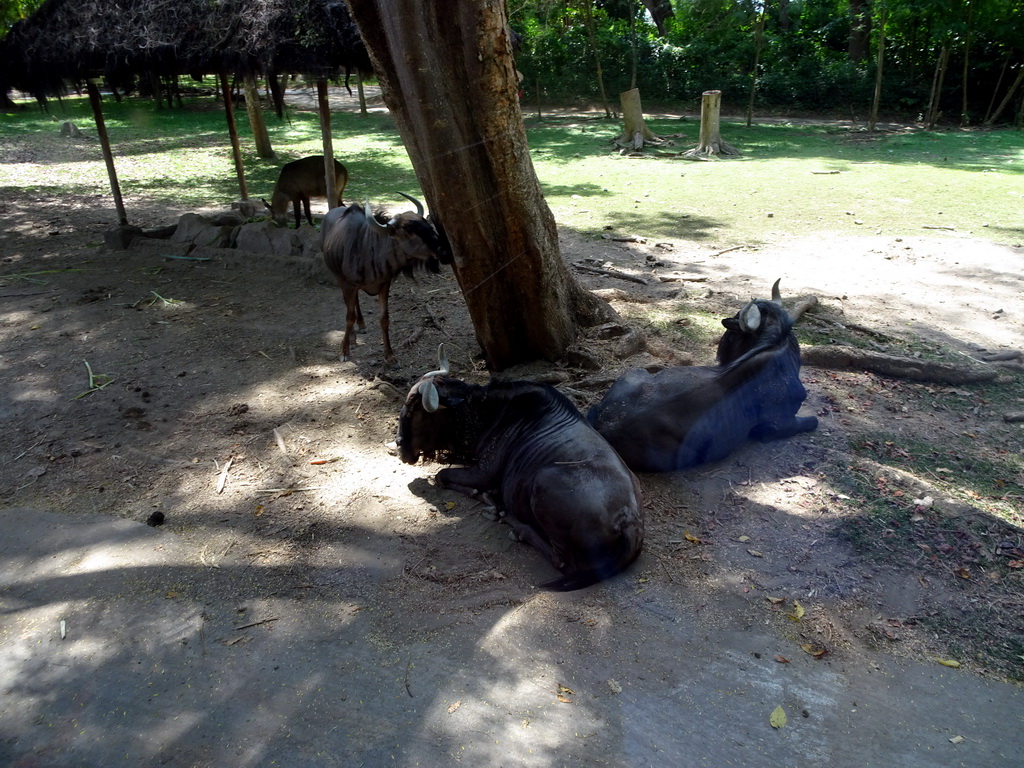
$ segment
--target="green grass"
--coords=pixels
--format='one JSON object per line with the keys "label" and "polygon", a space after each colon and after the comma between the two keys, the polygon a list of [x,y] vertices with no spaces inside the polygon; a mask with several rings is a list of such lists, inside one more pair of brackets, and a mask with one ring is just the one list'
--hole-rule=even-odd
{"label": "green grass", "polygon": [[[943,231],[923,227],[949,227],[1005,243],[1024,243],[1024,224],[1019,213],[1024,207],[1024,137],[1017,131],[879,134],[853,133],[817,126],[722,124],[722,137],[743,152],[739,159],[695,163],[667,155],[622,158],[609,150],[621,126],[612,120],[540,124],[530,129],[530,141],[539,175],[556,218],[588,233],[607,228],[655,237],[682,238],[724,245],[759,243],[784,234],[832,231],[844,234],[933,235]],[[657,135],[682,135],[667,151],[678,152],[696,145],[698,127],[693,121],[653,120],[648,125]]]}
{"label": "green grass", "polygon": [[[122,192],[178,207],[197,208],[228,204],[239,197],[224,111],[209,100],[186,99],[186,109],[156,109],[151,102],[104,103],[104,116]],[[3,116],[0,126],[0,142],[39,147],[31,163],[0,163],[0,188],[15,187],[41,194],[107,194],[109,187],[98,141],[67,140],[57,136],[57,122],[33,109]],[[365,117],[339,112],[333,116],[334,153],[348,168],[350,181],[345,192],[345,201],[386,197],[397,199],[396,190],[414,192],[418,189],[412,166],[390,118],[373,114]],[[292,111],[284,121],[268,112],[265,116],[277,159],[265,160],[256,156],[244,110],[235,111],[250,197],[270,197],[281,164],[311,154],[322,154],[319,121],[314,113]],[[95,125],[87,102],[81,98],[65,98],[62,105],[50,104],[57,121],[71,120],[86,134],[96,137]]]}
{"label": "green grass", "polygon": [[[739,159],[710,162],[683,161],[676,154],[696,144],[698,124],[691,120],[649,120],[649,127],[658,135],[675,136],[674,145],[640,158],[619,156],[610,143],[621,129],[620,121],[587,119],[541,121],[527,119],[531,155],[548,202],[559,222],[589,235],[611,230],[655,238],[683,238],[715,246],[754,245],[787,235],[832,232],[840,234],[937,235],[946,227],[1010,244],[1024,242],[1024,138],[1018,130],[866,134],[812,125],[722,123],[722,137],[743,152]],[[104,109],[123,193],[186,208],[226,205],[238,196],[223,110],[208,97],[192,97],[183,109],[157,109],[148,101],[105,102]],[[98,142],[62,140],[52,119],[31,106],[0,120],[0,149],[36,147],[36,152],[0,151],[0,186],[47,194],[106,194],[108,188]],[[340,113],[333,114],[334,151],[351,173],[345,199],[395,200],[397,190],[415,192],[417,185],[408,157],[389,116]],[[261,160],[254,155],[244,110],[237,112],[250,197],[269,196],[281,163],[321,151],[319,124],[314,113],[292,111],[286,121],[266,114],[277,160]],[[73,96],[51,106],[57,120],[72,120],[87,134],[96,136],[87,100]]]}

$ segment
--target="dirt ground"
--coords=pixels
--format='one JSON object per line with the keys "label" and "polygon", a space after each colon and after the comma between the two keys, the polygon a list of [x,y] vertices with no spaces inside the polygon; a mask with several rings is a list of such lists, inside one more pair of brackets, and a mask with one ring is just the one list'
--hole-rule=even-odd
{"label": "dirt ground", "polygon": [[[393,285],[391,333],[401,365],[384,365],[375,302],[363,298],[368,327],[348,363],[338,362],[344,304],[336,287],[301,275],[303,265],[242,252],[212,251],[209,262],[168,258],[157,243],[111,252],[99,246],[112,218],[103,199],[7,199],[0,203],[0,359],[2,366],[0,490],[10,578],[0,584],[7,666],[0,694],[0,753],[14,765],[114,765],[121,753],[173,765],[593,764],[628,765],[998,765],[1022,729],[1019,691],[998,681],[1024,678],[1024,573],[1009,566],[1024,547],[1022,530],[946,492],[949,468],[900,475],[865,457],[865,442],[898,451],[900,438],[940,446],[973,434],[980,455],[1019,457],[1022,425],[1003,420],[1024,402],[992,404],[993,385],[982,389],[804,367],[805,413],[819,416],[818,431],[778,443],[749,445],[719,464],[662,476],[641,476],[648,525],[644,553],[625,575],[579,593],[552,596],[534,588],[554,574],[537,553],[508,539],[507,529],[480,516],[473,502],[431,484],[437,465],[405,466],[387,450],[408,385],[433,366],[442,341],[459,376],[487,380],[452,272]],[[618,360],[615,340],[583,339],[580,346],[602,369],[539,365],[506,374],[554,381],[586,409],[627,366],[713,361],[713,345],[688,344],[642,319],[649,310],[672,321],[696,310],[726,318],[781,276],[785,296],[816,295],[822,304],[800,321],[824,335],[840,327],[869,329],[880,348],[943,349],[952,363],[1020,349],[1024,338],[1024,250],[970,238],[807,237],[727,252],[682,241],[623,244],[565,232],[560,233],[566,261],[632,274],[646,283],[578,271],[587,288],[613,291],[612,305],[649,339],[646,351]],[[900,677],[912,669],[961,695],[1010,704],[1001,728],[960,748],[956,731],[860,733],[850,714],[877,694],[876,718],[901,689],[925,701],[940,694]],[[916,547],[899,532],[857,523],[869,510],[857,482],[915,513]],[[1023,475],[1011,459],[996,500],[1021,525]],[[875,675],[877,685],[848,682],[841,702],[813,689],[856,668]],[[121,536],[143,549],[88,558],[75,548]],[[27,524],[64,532],[56,549],[36,552]],[[768,725],[775,704],[786,705],[788,730]],[[33,582],[33,552],[57,570]],[[169,223],[176,212],[160,211],[141,224]],[[696,749],[691,763],[671,757],[688,743]]]}

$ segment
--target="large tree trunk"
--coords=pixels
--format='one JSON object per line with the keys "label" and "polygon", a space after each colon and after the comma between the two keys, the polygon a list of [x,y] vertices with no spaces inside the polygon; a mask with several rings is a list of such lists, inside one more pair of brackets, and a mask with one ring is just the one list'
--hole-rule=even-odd
{"label": "large tree trunk", "polygon": [[265,159],[271,159],[275,157],[264,118],[258,89],[256,85],[255,78],[251,73],[247,73],[243,79],[246,107],[250,125],[252,130],[256,149],[258,156]]}
{"label": "large tree trunk", "polygon": [[614,143],[621,147],[638,151],[649,143],[660,143],[664,140],[651,132],[647,126],[643,116],[639,90],[634,88],[620,94],[620,102],[623,114],[624,126],[623,131]]}
{"label": "large tree trunk", "polygon": [[670,18],[674,18],[674,12],[670,0],[642,0],[644,5],[647,9],[661,37],[665,37],[668,31],[665,22]]}
{"label": "large tree trunk", "polygon": [[870,6],[868,0],[849,0],[850,34],[848,44],[848,59],[856,63],[864,60],[868,55],[871,26]]}
{"label": "large tree trunk", "polygon": [[409,3],[398,14],[390,0],[349,0],[350,9],[370,55],[387,104],[393,116],[433,215],[439,215],[453,245],[454,268],[481,346],[492,370],[539,358],[559,360],[576,337],[578,318],[608,306],[582,289],[561,258],[554,219],[545,202],[529,154],[521,113],[505,3],[459,0],[447,3]]}
{"label": "large tree trunk", "polygon": [[686,152],[684,156],[692,158],[705,159],[717,156],[738,156],[740,152],[720,138],[720,119],[721,91],[717,90],[705,91],[702,95],[701,122],[697,147]]}

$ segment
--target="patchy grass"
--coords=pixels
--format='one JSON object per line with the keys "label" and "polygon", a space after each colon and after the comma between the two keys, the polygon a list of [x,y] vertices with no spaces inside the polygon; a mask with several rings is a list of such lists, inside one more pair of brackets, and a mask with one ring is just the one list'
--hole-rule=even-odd
{"label": "patchy grass", "polygon": [[[713,162],[684,161],[676,155],[651,153],[639,158],[621,156],[611,151],[611,141],[621,129],[617,122],[599,121],[530,124],[530,140],[535,164],[556,217],[582,231],[595,233],[608,228],[626,233],[697,240],[724,247],[770,241],[777,235],[831,231],[841,234],[909,236],[947,231],[971,232],[1005,244],[1024,241],[1019,211],[1024,203],[1024,154],[1017,131],[969,131],[865,134],[812,125],[755,125],[723,124],[723,137],[743,152],[739,159]],[[649,125],[656,134],[678,136],[667,152],[679,152],[696,144],[698,124],[690,121],[652,120]]]}
{"label": "patchy grass", "polygon": [[[1017,131],[902,132],[870,134],[817,125],[723,123],[723,137],[743,152],[740,159],[714,162],[689,162],[678,155],[696,143],[697,123],[691,120],[650,120],[652,131],[672,138],[673,145],[638,158],[619,155],[610,144],[621,128],[617,120],[589,119],[527,121],[531,154],[549,204],[560,223],[594,235],[608,229],[651,237],[682,238],[724,246],[764,243],[784,234],[830,231],[839,234],[931,235],[949,230],[979,234],[999,243],[1020,243],[1024,238],[1019,212],[1024,205],[1024,151]],[[223,111],[209,96],[191,96],[183,109],[156,109],[150,101],[105,102],[104,109],[123,192],[193,209],[226,204],[238,197]],[[96,139],[61,139],[52,118],[32,108],[3,116],[0,126],[0,155],[4,171],[0,187],[16,187],[44,194],[106,194],[105,170]],[[415,192],[417,179],[391,120],[386,116],[333,113],[335,152],[351,173],[345,199],[392,199],[397,191]],[[316,114],[292,110],[284,121],[267,111],[267,121],[277,160],[257,159],[243,110],[237,114],[250,196],[269,196],[281,163],[322,151]],[[95,130],[86,98],[72,96],[52,105],[56,120],[70,120],[94,138]],[[73,159],[63,159],[70,141],[75,148]]]}

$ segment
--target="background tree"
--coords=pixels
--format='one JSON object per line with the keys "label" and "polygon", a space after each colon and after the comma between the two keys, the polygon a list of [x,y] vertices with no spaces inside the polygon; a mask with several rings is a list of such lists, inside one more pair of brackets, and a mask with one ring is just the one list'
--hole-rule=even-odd
{"label": "background tree", "polygon": [[504,2],[482,3],[472,0],[411,4],[398,15],[389,0],[349,0],[352,16],[359,28],[397,126],[433,215],[439,215],[453,245],[456,275],[489,366],[495,370],[538,358],[557,361],[575,339],[579,324],[608,316],[607,304],[581,288],[560,257],[555,221],[545,202],[530,158],[518,100],[518,86]]}

